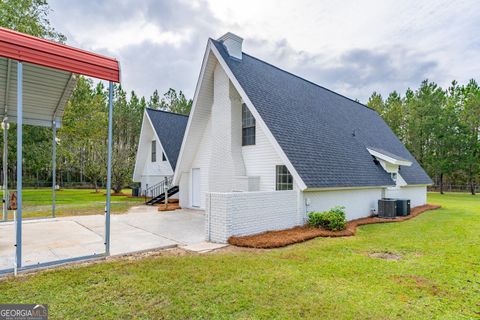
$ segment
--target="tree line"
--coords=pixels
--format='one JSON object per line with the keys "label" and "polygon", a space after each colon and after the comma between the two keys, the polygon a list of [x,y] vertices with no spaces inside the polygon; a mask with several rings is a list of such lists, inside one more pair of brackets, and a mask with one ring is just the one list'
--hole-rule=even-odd
{"label": "tree line", "polygon": [[454,80],[446,90],[434,83],[425,79],[417,90],[407,89],[403,96],[394,90],[385,99],[375,91],[368,100],[367,105],[378,112],[390,127],[432,178],[442,194],[446,183],[453,185],[466,185],[473,195],[480,179],[480,88],[476,80],[470,80],[467,84],[461,85]]}

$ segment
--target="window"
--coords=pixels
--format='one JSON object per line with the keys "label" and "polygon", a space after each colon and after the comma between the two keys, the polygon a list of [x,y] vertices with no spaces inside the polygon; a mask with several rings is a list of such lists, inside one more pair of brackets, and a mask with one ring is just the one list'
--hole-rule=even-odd
{"label": "window", "polygon": [[162,152],[162,161],[167,161],[165,154],[165,153]]}
{"label": "window", "polygon": [[154,139],[151,144],[151,162],[156,162],[156,142]]}
{"label": "window", "polygon": [[245,104],[242,104],[242,146],[253,145],[255,145],[255,130],[256,124],[255,119],[250,111]]}
{"label": "window", "polygon": [[276,168],[276,190],[293,190],[293,178],[292,176],[285,165],[277,165]]}
{"label": "window", "polygon": [[394,182],[397,182],[397,173],[391,173],[391,177]]}

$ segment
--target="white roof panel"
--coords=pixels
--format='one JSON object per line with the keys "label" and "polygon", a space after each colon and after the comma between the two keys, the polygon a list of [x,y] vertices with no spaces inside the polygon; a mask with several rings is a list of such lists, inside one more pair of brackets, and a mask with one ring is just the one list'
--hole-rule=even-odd
{"label": "white roof panel", "polygon": [[[50,127],[55,116],[58,127],[67,102],[73,91],[77,77],[73,73],[32,64],[27,63],[23,63],[23,120],[24,124],[44,126]],[[16,122],[17,108],[17,62],[6,58],[0,57],[0,115],[5,116],[5,110],[7,110],[8,121],[12,123]]]}

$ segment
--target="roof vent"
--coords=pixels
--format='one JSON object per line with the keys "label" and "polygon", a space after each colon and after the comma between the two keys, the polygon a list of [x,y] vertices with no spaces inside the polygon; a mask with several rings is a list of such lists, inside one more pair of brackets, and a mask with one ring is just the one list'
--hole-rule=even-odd
{"label": "roof vent", "polygon": [[227,33],[218,39],[218,41],[222,42],[226,48],[230,56],[241,60],[242,58],[242,48],[243,38],[240,37],[230,32],[227,32]]}

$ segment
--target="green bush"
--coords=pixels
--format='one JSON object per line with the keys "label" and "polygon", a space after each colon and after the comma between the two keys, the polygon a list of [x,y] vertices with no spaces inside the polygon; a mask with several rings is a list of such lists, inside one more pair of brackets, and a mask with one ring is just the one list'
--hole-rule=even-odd
{"label": "green bush", "polygon": [[308,215],[308,225],[315,227],[321,227],[328,230],[337,231],[344,230],[346,227],[346,216],[344,211],[345,207],[337,206],[325,212],[310,212]]}

